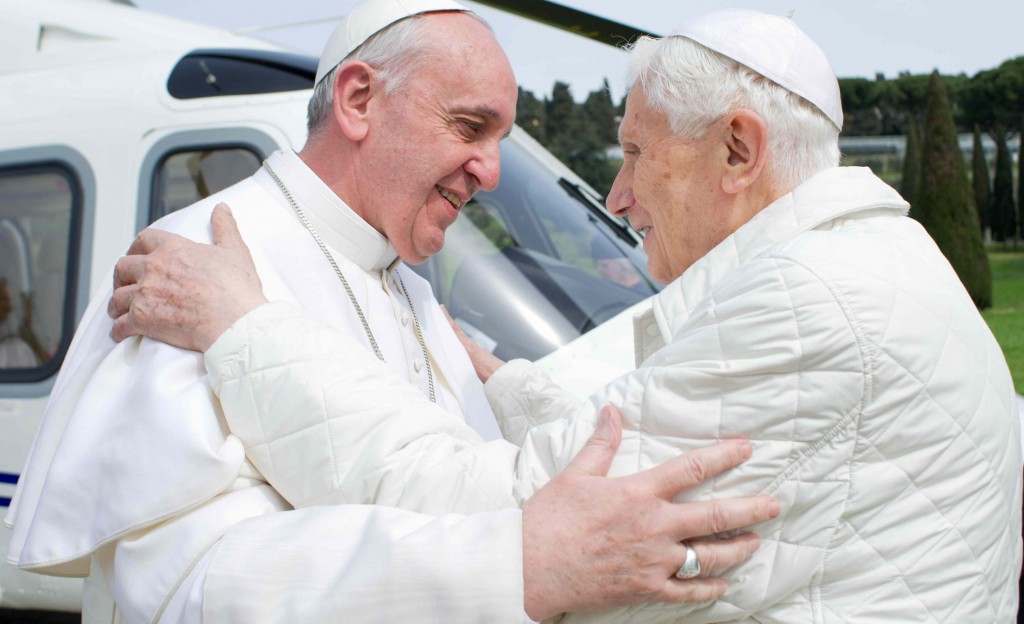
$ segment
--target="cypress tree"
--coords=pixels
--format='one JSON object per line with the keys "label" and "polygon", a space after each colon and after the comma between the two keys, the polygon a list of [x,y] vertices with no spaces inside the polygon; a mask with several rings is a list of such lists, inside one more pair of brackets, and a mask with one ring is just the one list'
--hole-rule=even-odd
{"label": "cypress tree", "polygon": [[911,117],[907,124],[906,131],[906,142],[905,146],[900,193],[911,204],[912,208],[916,205],[916,200],[920,176],[921,165],[920,150],[920,133],[919,126],[915,118]]}
{"label": "cypress tree", "polygon": [[581,106],[574,101],[568,83],[556,82],[553,88],[552,95],[546,106],[546,132],[547,140],[545,147],[586,181],[599,193],[607,194],[615,176],[615,170],[608,161],[605,151],[606,145],[600,138],[601,129],[591,119]]}
{"label": "cypress tree", "polygon": [[1019,136],[1018,161],[1018,190],[1017,197],[1019,210],[1017,211],[1019,227],[1021,228],[1021,237],[1024,238],[1024,120],[1022,120]]}
{"label": "cypress tree", "polygon": [[547,139],[546,147],[565,162],[574,148],[573,142],[576,128],[579,124],[579,117],[577,113],[577,105],[573,98],[570,87],[567,83],[556,81],[553,87],[551,98],[545,102],[545,132]]}
{"label": "cypress tree", "polygon": [[991,191],[988,167],[981,138],[980,125],[974,124],[974,138],[972,154],[972,181],[975,203],[978,214],[983,240],[986,234],[991,235],[990,205],[991,199]]}
{"label": "cypress tree", "polygon": [[602,87],[594,91],[590,92],[582,107],[583,112],[593,126],[598,140],[606,145],[615,145],[618,141],[616,117],[616,108],[611,98],[610,87],[606,77]]}
{"label": "cypress tree", "polygon": [[992,190],[992,219],[995,239],[1006,243],[1012,239],[1016,248],[1016,223],[1015,206],[1013,197],[1012,158],[1007,145],[1007,134],[1004,126],[998,125],[995,131],[995,139],[997,151],[994,178]]}
{"label": "cypress tree", "polygon": [[958,144],[956,129],[946,89],[937,71],[932,73],[927,94],[921,152],[921,176],[917,194],[916,217],[925,227],[954,269],[977,307],[981,309],[991,306],[992,290],[990,267],[982,243],[978,218],[967,181],[963,156]]}
{"label": "cypress tree", "polygon": [[543,145],[546,141],[545,124],[545,104],[535,96],[533,92],[525,90],[520,86],[518,92],[516,119],[517,124],[521,127],[531,136]]}

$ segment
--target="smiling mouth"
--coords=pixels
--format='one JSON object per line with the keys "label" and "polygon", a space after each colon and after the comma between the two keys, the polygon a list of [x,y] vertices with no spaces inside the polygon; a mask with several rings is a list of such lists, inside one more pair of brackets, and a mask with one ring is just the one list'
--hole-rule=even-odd
{"label": "smiling mouth", "polygon": [[460,209],[463,203],[459,196],[439,186],[435,185],[435,188],[441,196],[445,198],[456,210]]}

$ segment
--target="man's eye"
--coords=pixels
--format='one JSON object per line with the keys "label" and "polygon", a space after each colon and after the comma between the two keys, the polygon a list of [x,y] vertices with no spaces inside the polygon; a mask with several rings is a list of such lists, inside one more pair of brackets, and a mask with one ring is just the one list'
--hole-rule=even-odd
{"label": "man's eye", "polygon": [[483,129],[483,124],[481,123],[469,120],[462,120],[462,125],[466,128],[468,133],[474,134],[478,133]]}

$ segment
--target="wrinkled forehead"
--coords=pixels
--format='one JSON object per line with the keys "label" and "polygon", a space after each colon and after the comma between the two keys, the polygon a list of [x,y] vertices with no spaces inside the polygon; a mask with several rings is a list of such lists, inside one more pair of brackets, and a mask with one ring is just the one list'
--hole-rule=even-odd
{"label": "wrinkled forehead", "polygon": [[619,142],[632,142],[644,137],[651,137],[671,134],[667,114],[652,105],[639,83],[635,83],[630,89],[626,99],[625,112],[619,127]]}

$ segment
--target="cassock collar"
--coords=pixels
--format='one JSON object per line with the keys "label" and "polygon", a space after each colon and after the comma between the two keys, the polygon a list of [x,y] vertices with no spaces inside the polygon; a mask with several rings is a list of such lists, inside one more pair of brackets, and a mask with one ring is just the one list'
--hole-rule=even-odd
{"label": "cassock collar", "polygon": [[[397,264],[397,252],[385,237],[362,219],[342,200],[291,150],[273,152],[267,161],[277,174],[326,245],[367,271],[384,271]],[[274,196],[280,198],[292,213],[292,209],[269,174],[264,169],[257,173],[258,178]]]}

